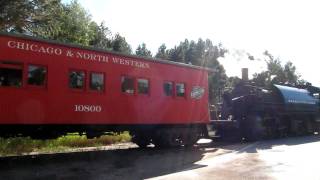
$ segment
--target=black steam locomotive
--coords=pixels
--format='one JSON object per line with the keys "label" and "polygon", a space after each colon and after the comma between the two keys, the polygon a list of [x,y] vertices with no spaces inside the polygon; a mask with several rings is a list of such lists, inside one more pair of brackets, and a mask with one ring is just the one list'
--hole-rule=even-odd
{"label": "black steam locomotive", "polygon": [[303,135],[318,132],[320,126],[319,107],[319,97],[320,89],[310,85],[297,87],[293,87],[282,85],[273,85],[269,89],[258,87],[247,81],[243,81],[236,86],[231,92],[225,92],[222,98],[224,102],[217,107],[216,110],[211,111],[212,122],[216,135],[222,138],[237,137],[248,140],[254,140],[294,135]]}

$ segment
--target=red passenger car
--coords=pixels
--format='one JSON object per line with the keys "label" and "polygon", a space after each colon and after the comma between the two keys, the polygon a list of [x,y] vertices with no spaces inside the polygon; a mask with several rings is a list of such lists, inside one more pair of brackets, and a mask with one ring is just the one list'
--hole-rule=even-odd
{"label": "red passenger car", "polygon": [[120,131],[129,130],[133,137],[133,141],[142,147],[152,142],[157,145],[169,146],[181,144],[188,145],[195,143],[198,138],[205,133],[205,125],[209,122],[208,101],[208,74],[206,69],[184,64],[161,60],[149,59],[91,48],[37,39],[26,36],[7,34],[0,34],[0,130],[1,136],[30,136],[36,138],[46,138],[55,137],[70,132],[86,133],[88,137],[98,136],[108,131]]}

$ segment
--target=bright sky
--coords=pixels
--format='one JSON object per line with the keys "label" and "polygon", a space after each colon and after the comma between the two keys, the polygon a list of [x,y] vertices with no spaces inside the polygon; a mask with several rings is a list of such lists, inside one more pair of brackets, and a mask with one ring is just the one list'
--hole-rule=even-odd
{"label": "bright sky", "polygon": [[320,59],[320,55],[318,50],[320,41],[320,2],[308,0],[302,0],[298,1],[290,0],[218,0],[101,0],[78,0],[89,12],[94,20],[99,23],[103,20],[113,33],[119,32],[132,46],[133,50],[143,42],[147,44],[147,48],[151,50],[154,54],[162,43],[165,43],[169,49],[186,38],[196,40],[200,37],[204,39],[208,38],[217,43],[221,42],[225,47],[231,51],[230,55],[220,61],[225,67],[226,71],[229,76],[237,75],[240,76],[242,67],[249,67],[249,73],[259,72],[265,68],[264,61],[249,61],[244,55],[243,51],[248,51],[256,57],[260,56],[264,50],[268,50],[272,54],[284,61],[292,61],[303,78],[309,81],[315,85],[320,86],[319,67],[318,62]]}

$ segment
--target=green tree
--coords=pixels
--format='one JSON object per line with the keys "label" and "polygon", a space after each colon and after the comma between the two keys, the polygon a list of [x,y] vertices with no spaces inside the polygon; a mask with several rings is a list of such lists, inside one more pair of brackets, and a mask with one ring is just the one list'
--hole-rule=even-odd
{"label": "green tree", "polygon": [[147,49],[146,45],[147,44],[143,43],[142,44],[138,46],[135,53],[137,56],[146,57],[152,57],[151,51]]}
{"label": "green tree", "polygon": [[128,54],[132,54],[132,50],[130,45],[129,45],[124,37],[122,37],[118,32],[116,35],[112,37],[110,46],[111,50],[124,53]]}
{"label": "green tree", "polygon": [[210,72],[208,76],[209,84],[209,102],[212,104],[216,104],[220,102],[221,102],[221,97],[224,90],[226,86],[227,80],[227,75],[226,75],[224,67],[220,64],[218,64],[214,67],[214,71],[216,72],[211,73]]}
{"label": "green tree", "polygon": [[89,45],[90,41],[94,38],[95,34],[94,29],[97,25],[92,21],[91,16],[77,1],[73,1],[69,4],[62,5],[62,9],[58,15],[56,12],[48,12],[53,14],[51,15],[56,15],[55,19],[53,20],[50,19],[50,24],[46,23],[46,20],[44,23],[37,26],[33,29],[33,33],[39,36],[64,42],[69,42],[76,43],[84,45]]}
{"label": "green tree", "polygon": [[184,59],[184,55],[183,50],[181,46],[175,46],[175,47],[171,49],[167,52],[169,52],[169,60],[171,61],[185,63]]}
{"label": "green tree", "polygon": [[60,0],[15,0],[11,1],[1,0],[0,3],[0,27],[2,31],[12,32],[25,33],[32,34],[32,28],[40,23],[44,21],[49,21],[57,16],[52,16],[52,14],[47,12],[55,12],[59,13],[59,9],[61,4]]}
{"label": "green tree", "polygon": [[198,57],[197,56],[196,46],[198,45],[193,41],[189,41],[191,42],[186,46],[184,46],[184,50],[185,52],[184,57],[185,63],[189,64],[198,65],[199,65],[197,61]]}
{"label": "green tree", "polygon": [[226,87],[227,88],[229,89],[230,87],[230,89],[234,87],[236,86],[234,85],[236,85],[242,81],[242,79],[240,79],[240,78],[236,76],[231,76],[233,77],[229,77],[227,78]]}
{"label": "green tree", "polygon": [[94,32],[94,36],[92,40],[91,40],[89,44],[94,47],[100,48],[103,49],[112,49],[111,47],[112,41],[111,43],[111,38],[108,37],[111,37],[111,32],[108,27],[105,26],[104,22],[102,22],[99,26],[95,24],[92,24],[92,28]]}
{"label": "green tree", "polygon": [[204,41],[200,38],[199,38],[194,51],[196,59],[192,59],[191,63],[199,66],[204,66],[206,65],[202,63],[205,61],[207,48],[206,45],[205,41]]}
{"label": "green tree", "polygon": [[293,64],[293,63],[289,61],[289,62],[286,63],[284,67],[284,75],[286,79],[286,81],[285,82],[289,84],[299,84],[298,80],[302,80],[300,78],[301,76],[296,73],[296,68]]}
{"label": "green tree", "polygon": [[155,56],[155,57],[160,59],[164,59],[168,60],[169,58],[169,50],[167,50],[167,48],[165,44],[162,44],[158,49],[158,51]]}
{"label": "green tree", "polygon": [[267,87],[272,85],[273,84],[283,84],[296,85],[304,82],[304,80],[301,80],[299,74],[297,74],[296,69],[292,62],[288,61],[283,67],[279,58],[276,58],[271,54],[267,51],[264,52],[265,59],[264,59],[267,64],[267,70],[260,73],[255,73],[253,76],[253,80],[258,86]]}
{"label": "green tree", "polygon": [[24,33],[30,35],[48,39],[57,40],[63,42],[75,43],[83,45],[91,45],[95,47],[106,48],[111,44],[107,38],[110,32],[108,28],[103,23],[98,26],[91,18],[91,16],[76,0],[72,1],[68,4],[61,3],[60,0],[16,0],[14,1],[0,1],[0,5],[1,9],[0,14],[0,26],[2,30],[6,31]]}
{"label": "green tree", "polygon": [[23,0],[9,1],[2,0],[1,2],[0,0],[0,27],[2,31],[12,31],[23,32],[26,23],[26,19],[30,16],[29,13],[33,8],[32,4],[31,2],[27,0]]}

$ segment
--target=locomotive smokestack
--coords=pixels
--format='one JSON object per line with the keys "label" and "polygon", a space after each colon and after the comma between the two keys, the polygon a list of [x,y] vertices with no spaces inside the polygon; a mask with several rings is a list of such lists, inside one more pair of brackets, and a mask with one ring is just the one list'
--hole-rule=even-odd
{"label": "locomotive smokestack", "polygon": [[242,80],[244,81],[248,81],[249,80],[248,75],[248,68],[242,68]]}

